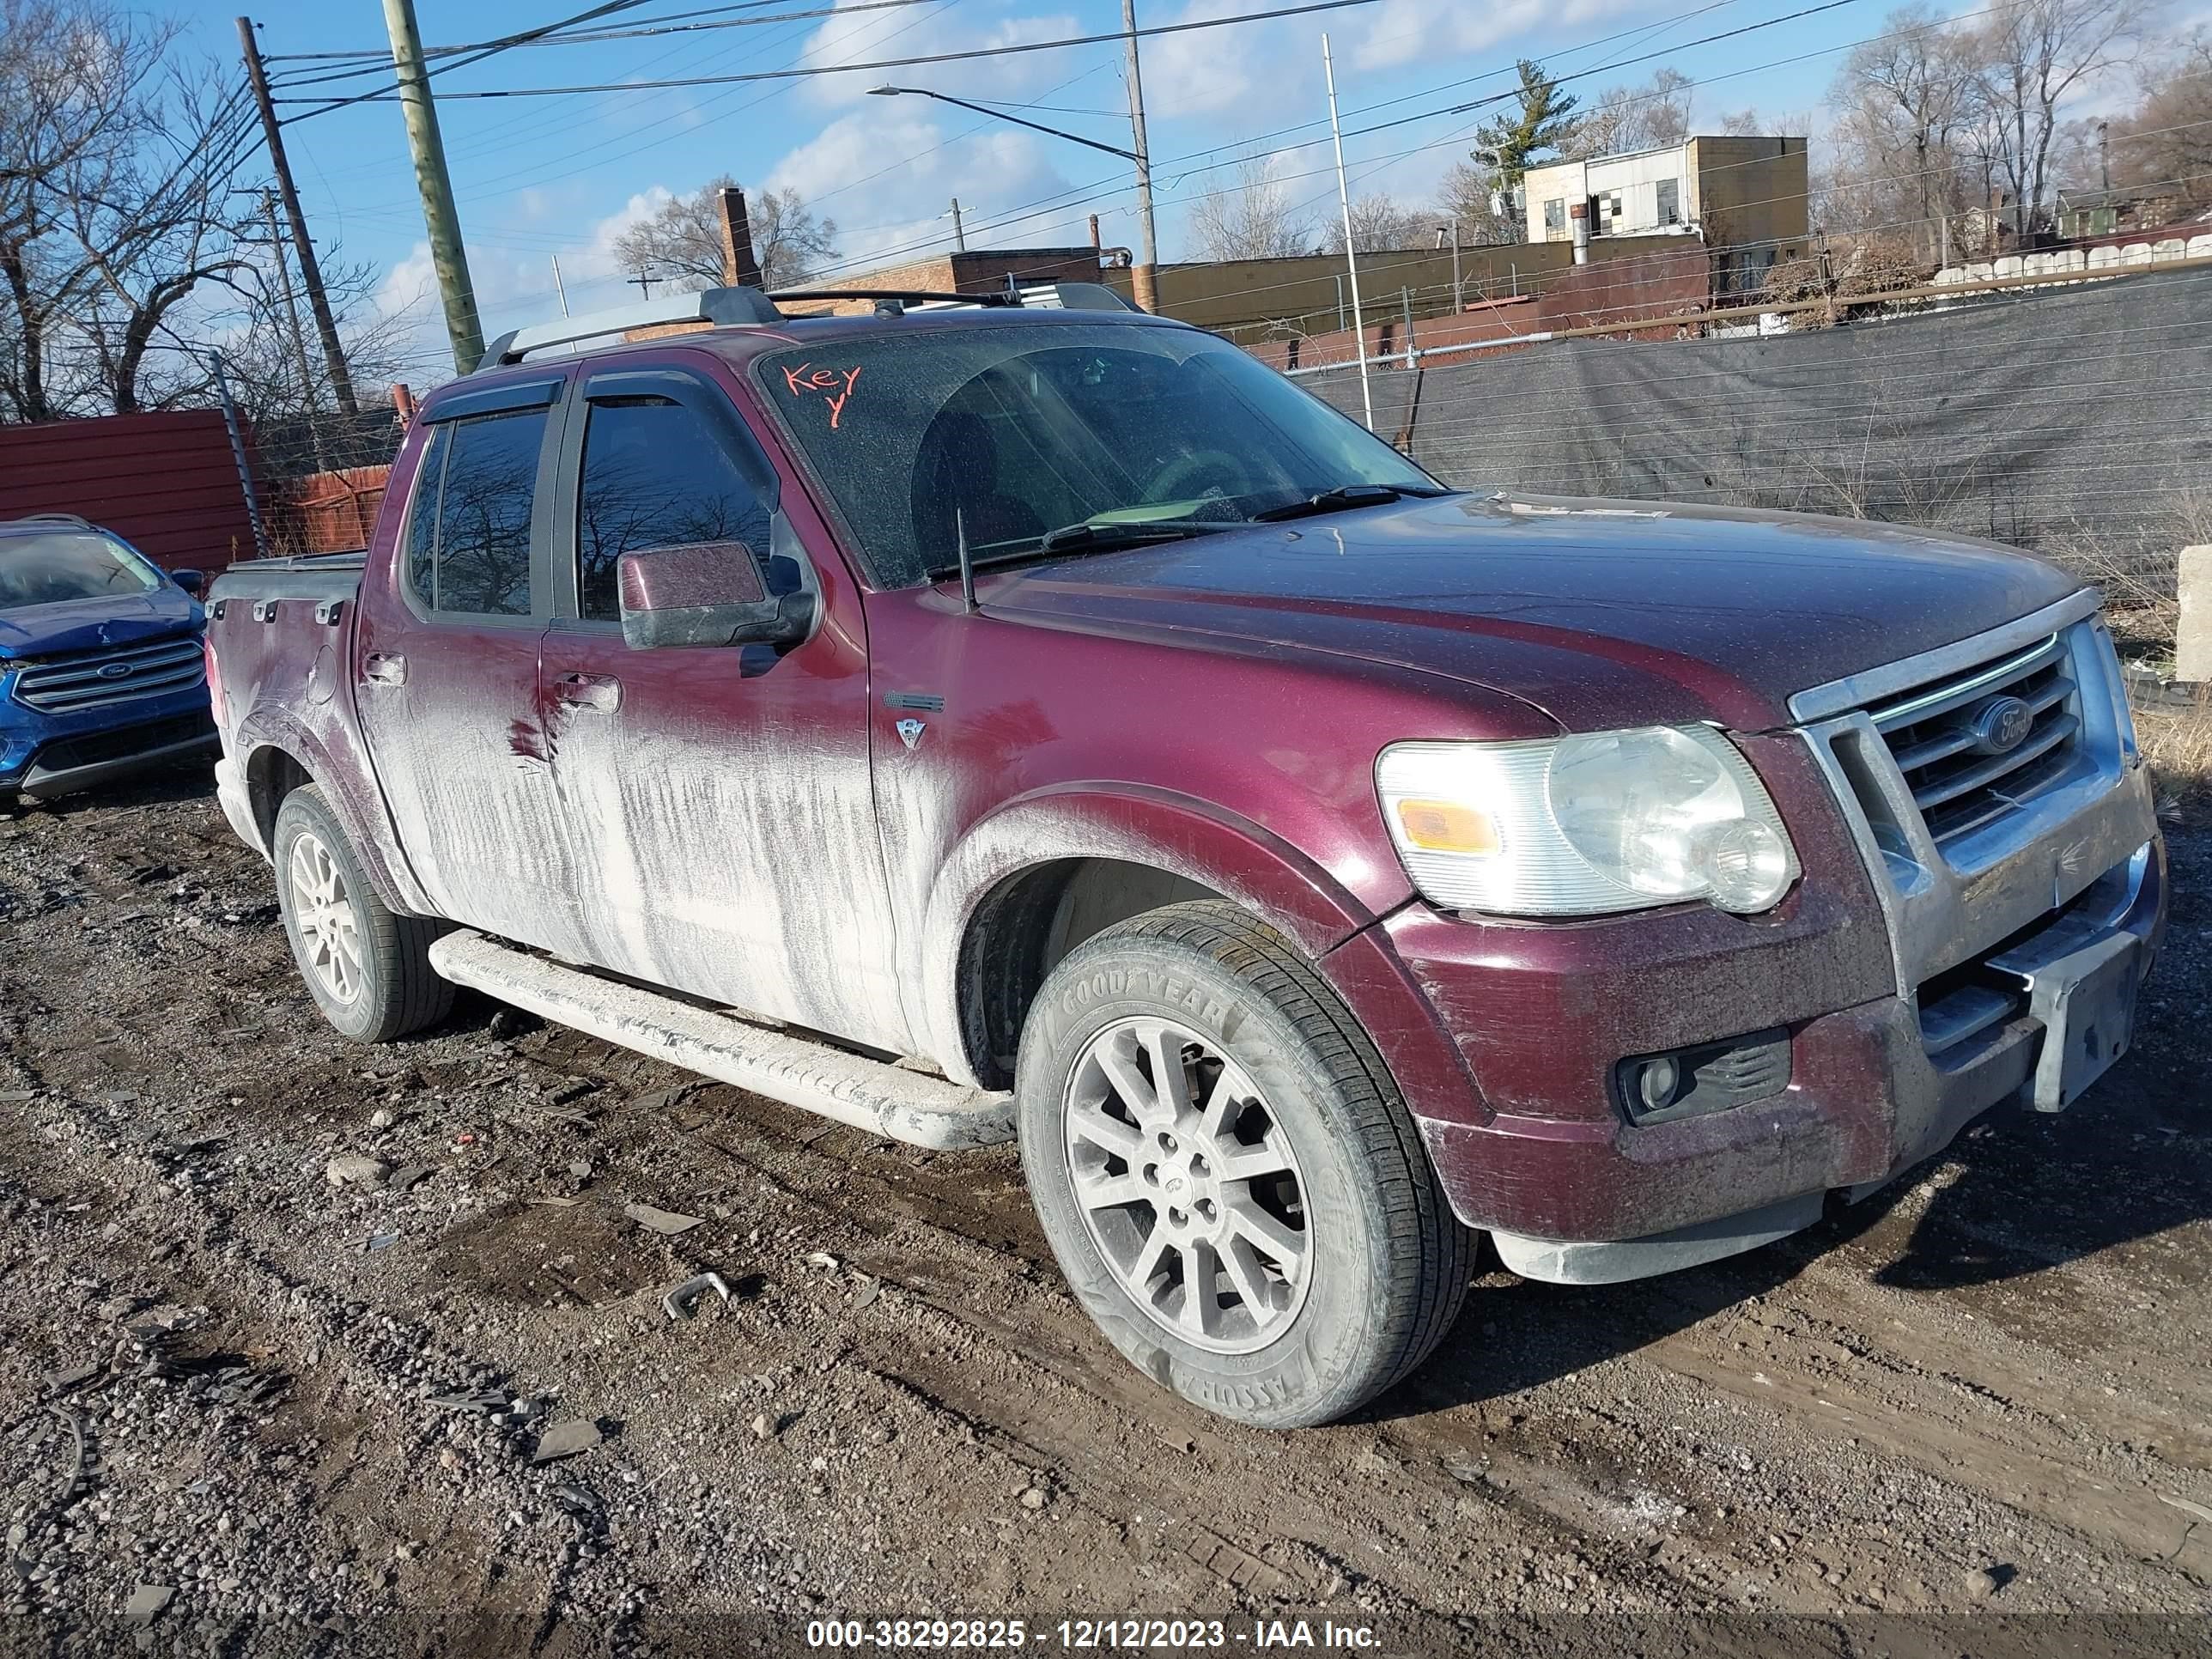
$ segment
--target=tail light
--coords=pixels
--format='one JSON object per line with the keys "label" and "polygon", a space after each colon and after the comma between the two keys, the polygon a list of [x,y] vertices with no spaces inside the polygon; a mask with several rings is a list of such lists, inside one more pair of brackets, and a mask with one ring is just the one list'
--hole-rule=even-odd
{"label": "tail light", "polygon": [[209,689],[212,716],[218,727],[227,730],[228,726],[228,707],[217,665],[217,661],[211,638],[204,635],[202,644],[205,680]]}

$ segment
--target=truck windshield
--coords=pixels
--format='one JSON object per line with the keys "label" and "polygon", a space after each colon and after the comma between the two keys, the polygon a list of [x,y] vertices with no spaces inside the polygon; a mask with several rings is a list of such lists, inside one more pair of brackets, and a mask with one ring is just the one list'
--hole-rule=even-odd
{"label": "truck windshield", "polygon": [[143,558],[105,536],[81,530],[0,536],[0,611],[154,590],[163,583],[162,574]]}
{"label": "truck windshield", "polygon": [[1394,449],[1224,341],[1194,331],[1121,324],[938,328],[924,324],[908,334],[872,337],[764,355],[755,371],[772,405],[843,514],[880,586],[915,586],[955,567],[962,532],[975,562],[1110,546],[1122,538],[1242,524],[1322,495],[1341,507],[1365,503],[1331,493],[1370,485],[1369,495],[1444,493],[1444,487]]}

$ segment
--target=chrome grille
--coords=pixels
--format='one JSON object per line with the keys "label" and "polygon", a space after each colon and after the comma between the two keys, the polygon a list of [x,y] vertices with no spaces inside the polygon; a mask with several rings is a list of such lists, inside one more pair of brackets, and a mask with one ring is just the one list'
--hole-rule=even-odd
{"label": "chrome grille", "polygon": [[[1917,689],[1869,714],[1911,793],[1932,839],[1939,848],[2008,814],[2068,775],[2083,727],[2079,697],[2063,635],[2055,633],[2027,650],[1945,682]],[[2009,715],[2012,728],[1992,737],[1991,727]]]}
{"label": "chrome grille", "polygon": [[143,644],[104,648],[43,659],[21,669],[13,692],[15,700],[34,710],[52,714],[65,713],[188,688],[202,683],[205,670],[199,639],[187,635]]}

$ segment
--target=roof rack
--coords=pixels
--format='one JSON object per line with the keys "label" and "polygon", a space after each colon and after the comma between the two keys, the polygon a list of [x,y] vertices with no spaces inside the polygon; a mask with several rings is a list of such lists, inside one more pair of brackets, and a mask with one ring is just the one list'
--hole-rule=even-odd
{"label": "roof rack", "polygon": [[1084,281],[1064,281],[1016,286],[1009,275],[1009,285],[1021,305],[1030,307],[1138,312],[1139,308],[1107,284]]}
{"label": "roof rack", "polygon": [[487,348],[476,372],[520,363],[531,351],[651,326],[699,321],[715,325],[772,325],[787,320],[777,302],[872,300],[878,316],[898,316],[908,309],[928,310],[974,307],[1134,312],[1137,308],[1105,284],[1076,280],[1020,285],[1009,272],[1005,289],[969,294],[913,289],[856,289],[785,290],[770,295],[750,287],[714,288],[566,317],[499,335]]}
{"label": "roof rack", "polygon": [[769,296],[776,303],[825,301],[874,301],[878,314],[897,315],[907,307],[1004,307],[1019,304],[1018,300],[1006,293],[994,291],[978,294],[912,289],[817,289],[798,290],[780,290]]}
{"label": "roof rack", "polygon": [[88,520],[78,514],[58,511],[30,514],[5,522],[11,525],[60,524],[91,530],[98,528]]}
{"label": "roof rack", "polygon": [[1073,280],[1022,284],[1009,272],[1005,289],[985,295],[960,295],[945,299],[933,295],[916,309],[942,309],[947,304],[1009,305],[1026,308],[1119,311],[1135,311],[1135,307],[1109,287],[1101,283]]}
{"label": "roof rack", "polygon": [[520,363],[529,351],[649,326],[701,321],[714,325],[774,325],[784,319],[771,300],[759,289],[747,287],[722,287],[676,295],[568,317],[509,331],[496,337],[486,349],[477,371]]}
{"label": "roof rack", "polygon": [[884,289],[824,289],[778,291],[769,297],[778,303],[819,301],[873,301],[878,315],[898,315],[908,310],[937,310],[957,307],[1001,307],[1128,311],[1136,309],[1111,289],[1101,283],[1077,281],[1018,284],[1009,272],[1005,289],[973,292],[951,292]]}

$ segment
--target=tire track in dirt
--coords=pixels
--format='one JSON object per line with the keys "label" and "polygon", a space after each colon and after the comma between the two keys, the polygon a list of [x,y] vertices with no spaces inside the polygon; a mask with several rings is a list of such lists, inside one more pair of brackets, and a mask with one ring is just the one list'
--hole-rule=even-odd
{"label": "tire track in dirt", "polygon": [[[66,908],[33,918],[27,949],[0,966],[0,1073],[46,1089],[30,1115],[62,1115],[74,1126],[58,1168],[97,1188],[100,1206],[63,1230],[103,1276],[129,1277],[127,1246],[99,1235],[108,1219],[161,1217],[208,1300],[305,1367],[361,1455],[328,1461],[327,1523],[408,1525],[428,1495],[373,1442],[419,1445],[428,1421],[392,1394],[380,1346],[287,1313],[283,1287],[372,1323],[390,1316],[453,1364],[477,1363],[627,1420],[593,1480],[635,1475],[617,1550],[625,1577],[556,1580],[533,1553],[500,1583],[514,1612],[565,1631],[603,1613],[644,1635],[681,1637],[666,1620],[736,1593],[793,1615],[860,1596],[1028,1595],[1066,1611],[1244,1612],[1324,1599],[1384,1616],[1438,1649],[1474,1640],[1481,1620],[1701,1609],[1943,1607],[1979,1562],[2018,1561],[2026,1579],[2005,1596],[2026,1608],[2203,1605],[2197,1552],[2158,1492],[2200,1500],[2205,1460],[2203,1376],[2185,1334],[2142,1346],[2154,1396],[2106,1380],[2121,1362],[2059,1351],[2031,1304],[2015,1319],[1984,1316],[1994,1295],[1871,1282],[1895,1256],[1905,1211],[1674,1279],[1600,1293],[1480,1280],[1467,1317],[1429,1370],[1352,1423],[1294,1436],[1254,1435],[1188,1408],[1130,1370],[1060,1287],[1007,1152],[932,1157],[813,1120],[550,1028],[488,1036],[481,1005],[425,1040],[383,1052],[343,1048],[313,1021],[278,933],[249,918],[267,873],[191,800],[112,819],[88,810],[0,838],[0,867],[20,887],[26,845],[77,860]],[[2145,1297],[2170,1301],[2163,1323],[2203,1326],[2203,1279],[2153,1240],[2021,1268],[2014,1285],[2106,1300],[2113,1332],[2143,1331]],[[416,1200],[331,1200],[320,1163],[331,1147],[361,1145],[372,1107],[399,1121],[386,1139],[439,1146],[473,1126],[481,1144],[435,1154],[443,1168]],[[453,1533],[456,1594],[513,1532],[503,1504],[545,1525],[546,1484],[486,1487]],[[252,1165],[147,1207],[162,1139],[220,1128]],[[759,1299],[671,1327],[653,1298],[670,1278],[708,1264],[769,1281]],[[693,1244],[641,1241],[617,1218],[626,1195],[712,1217]],[[735,1559],[695,1565],[694,1480],[743,1495],[722,1522]],[[133,872],[193,860],[184,897]],[[260,1264],[222,1301],[228,1250]],[[392,1227],[397,1249],[364,1255],[360,1229]],[[10,1328],[20,1343],[52,1341],[50,1315]]]}

